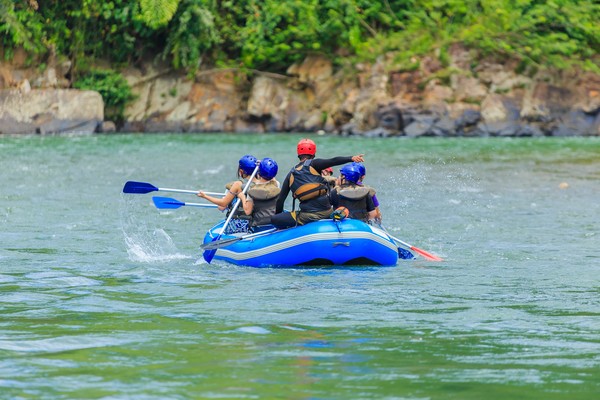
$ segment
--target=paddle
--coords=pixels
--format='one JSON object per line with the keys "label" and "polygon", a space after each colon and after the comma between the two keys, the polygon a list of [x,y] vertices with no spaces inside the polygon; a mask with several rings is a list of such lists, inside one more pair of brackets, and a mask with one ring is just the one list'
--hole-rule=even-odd
{"label": "paddle", "polygon": [[[229,223],[237,210],[241,202],[239,198],[237,198],[235,203],[219,234],[211,242],[215,242],[219,240],[225,231],[229,224]],[[247,183],[243,189],[242,193],[246,194],[253,180],[257,173],[259,168],[259,164],[257,164],[252,174],[249,178]],[[211,250],[204,250],[203,256],[207,263],[211,262],[217,250],[216,248]]]}
{"label": "paddle", "polygon": [[443,261],[443,259],[430,253],[426,251],[406,243],[395,237],[388,234],[394,241],[403,245],[416,252],[425,258],[430,260],[433,261]]}
{"label": "paddle", "polygon": [[433,261],[443,261],[443,259],[430,253],[426,251],[411,245],[391,235],[382,225],[378,224],[382,230],[383,229],[398,245],[398,243],[416,252],[426,259]]}
{"label": "paddle", "polygon": [[159,209],[175,209],[179,208],[183,206],[191,206],[207,208],[218,208],[218,206],[214,204],[206,204],[198,203],[182,202],[172,198],[164,197],[153,196],[152,199],[155,206]]}
{"label": "paddle", "polygon": [[216,241],[212,241],[208,243],[202,245],[201,248],[208,250],[216,249],[228,246],[239,241],[259,236],[265,235],[269,233],[274,232],[277,228],[272,228],[255,233],[239,237],[224,239]]}
{"label": "paddle", "polygon": [[[196,194],[199,192],[196,190],[187,190],[177,189],[163,188],[159,188],[149,183],[143,182],[127,181],[123,188],[123,193],[140,194],[144,194],[155,191],[161,191],[181,193]],[[210,195],[224,196],[226,193],[208,192],[203,192]]]}

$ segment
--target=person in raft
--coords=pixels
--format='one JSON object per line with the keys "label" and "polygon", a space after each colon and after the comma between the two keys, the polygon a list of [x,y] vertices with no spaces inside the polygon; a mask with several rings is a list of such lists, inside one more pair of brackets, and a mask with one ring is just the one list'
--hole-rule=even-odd
{"label": "person in raft", "polygon": [[361,176],[359,181],[357,184],[365,188],[369,188],[369,192],[372,197],[375,208],[376,215],[374,219],[375,223],[381,224],[382,219],[382,215],[379,206],[380,204],[377,198],[375,189],[372,187],[363,183],[366,176],[366,168],[363,163],[353,163],[358,169]]}
{"label": "person in raft", "polygon": [[349,213],[348,217],[360,220],[367,223],[376,218],[375,206],[373,202],[373,197],[370,193],[370,188],[359,185],[359,181],[361,177],[360,171],[357,165],[354,163],[343,166],[340,171],[341,177],[341,183],[332,190],[330,196],[331,202],[334,209],[338,209],[338,207],[345,207]]}
{"label": "person in raft", "polygon": [[[359,155],[326,159],[315,158],[316,152],[316,143],[309,139],[301,139],[297,145],[297,153],[299,162],[287,175],[283,181],[281,190],[276,205],[276,213],[271,219],[272,224],[281,229],[330,218],[332,208],[329,197],[328,183],[320,173],[326,168],[351,162],[364,162],[363,155]],[[284,203],[290,191],[294,199],[291,212],[284,212]],[[299,200],[299,211],[295,211],[296,200]]]}
{"label": "person in raft", "polygon": [[334,188],[335,187],[337,183],[337,179],[333,174],[333,169],[332,167],[328,167],[321,171],[321,174],[325,179],[329,185],[330,189],[330,190]]}
{"label": "person in raft", "polygon": [[278,171],[278,166],[275,160],[269,158],[265,158],[260,162],[258,173],[252,185],[249,189],[246,195],[241,191],[238,196],[242,202],[241,204],[246,215],[251,217],[251,227],[269,224],[271,223],[271,216],[275,214],[276,202],[279,194],[281,190],[279,182],[275,179]]}
{"label": "person in raft", "polygon": [[[227,190],[226,194],[221,198],[211,196],[201,191],[197,192],[197,196],[205,199],[214,204],[216,204],[221,211],[227,209],[227,217],[235,205],[235,199],[240,196],[248,179],[253,173],[257,165],[258,161],[253,155],[244,155],[239,161],[237,175],[237,180],[229,183],[225,186]],[[251,218],[247,216],[242,206],[239,205],[229,225],[226,233],[247,232],[250,227]],[[250,190],[257,181],[256,175],[248,190]]]}

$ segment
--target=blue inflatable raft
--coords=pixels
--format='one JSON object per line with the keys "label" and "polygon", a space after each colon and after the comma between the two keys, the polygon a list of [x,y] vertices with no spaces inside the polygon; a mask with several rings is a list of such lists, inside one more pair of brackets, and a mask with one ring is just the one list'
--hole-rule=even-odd
{"label": "blue inflatable raft", "polygon": [[324,266],[394,266],[399,259],[413,259],[414,255],[409,251],[398,247],[393,239],[383,230],[358,220],[346,219],[339,221],[329,219],[310,223],[303,226],[280,230],[276,230],[271,226],[263,226],[258,232],[250,233],[222,234],[218,241],[212,241],[218,237],[225,221],[222,221],[210,229],[205,236],[203,247],[209,251],[213,250],[212,259],[225,261],[236,265],[256,267]]}

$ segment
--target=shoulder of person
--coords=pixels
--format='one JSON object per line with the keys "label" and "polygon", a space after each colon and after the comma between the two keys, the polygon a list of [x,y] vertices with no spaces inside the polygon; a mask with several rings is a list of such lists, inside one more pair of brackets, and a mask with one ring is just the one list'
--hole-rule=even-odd
{"label": "shoulder of person", "polygon": [[226,184],[225,187],[227,190],[231,190],[232,187],[235,182],[230,182]]}
{"label": "shoulder of person", "polygon": [[234,187],[239,187],[242,185],[242,181],[240,180],[236,180],[231,182],[230,182],[225,185],[225,187],[227,190],[231,190]]}
{"label": "shoulder of person", "polygon": [[277,197],[282,190],[273,182],[270,181],[264,184],[254,185],[248,192],[250,196],[257,200],[268,200]]}
{"label": "shoulder of person", "polygon": [[369,194],[372,196],[376,194],[376,189],[371,186],[365,184],[361,184],[363,185],[359,185],[362,187],[369,190]]}

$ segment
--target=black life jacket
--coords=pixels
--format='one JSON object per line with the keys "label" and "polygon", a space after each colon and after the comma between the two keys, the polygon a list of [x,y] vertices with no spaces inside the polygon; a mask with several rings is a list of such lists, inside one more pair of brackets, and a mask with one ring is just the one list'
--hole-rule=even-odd
{"label": "black life jacket", "polygon": [[331,208],[331,204],[328,195],[328,184],[324,177],[315,169],[310,165],[313,159],[309,159],[301,163],[291,170],[289,185],[294,199],[293,206],[293,210],[295,207],[295,200],[298,199],[300,203],[300,211],[313,212],[323,211]]}
{"label": "black life jacket", "polygon": [[339,206],[346,207],[349,211],[349,218],[358,219],[366,222],[368,221],[367,200],[370,193],[370,188],[357,185],[345,183],[335,188],[339,197]]}
{"label": "black life jacket", "polygon": [[252,215],[252,226],[263,225],[270,223],[271,216],[275,214],[276,204],[278,196],[281,190],[278,186],[276,181],[272,180],[263,184],[255,184],[249,189],[247,193],[252,199],[254,203]]}

